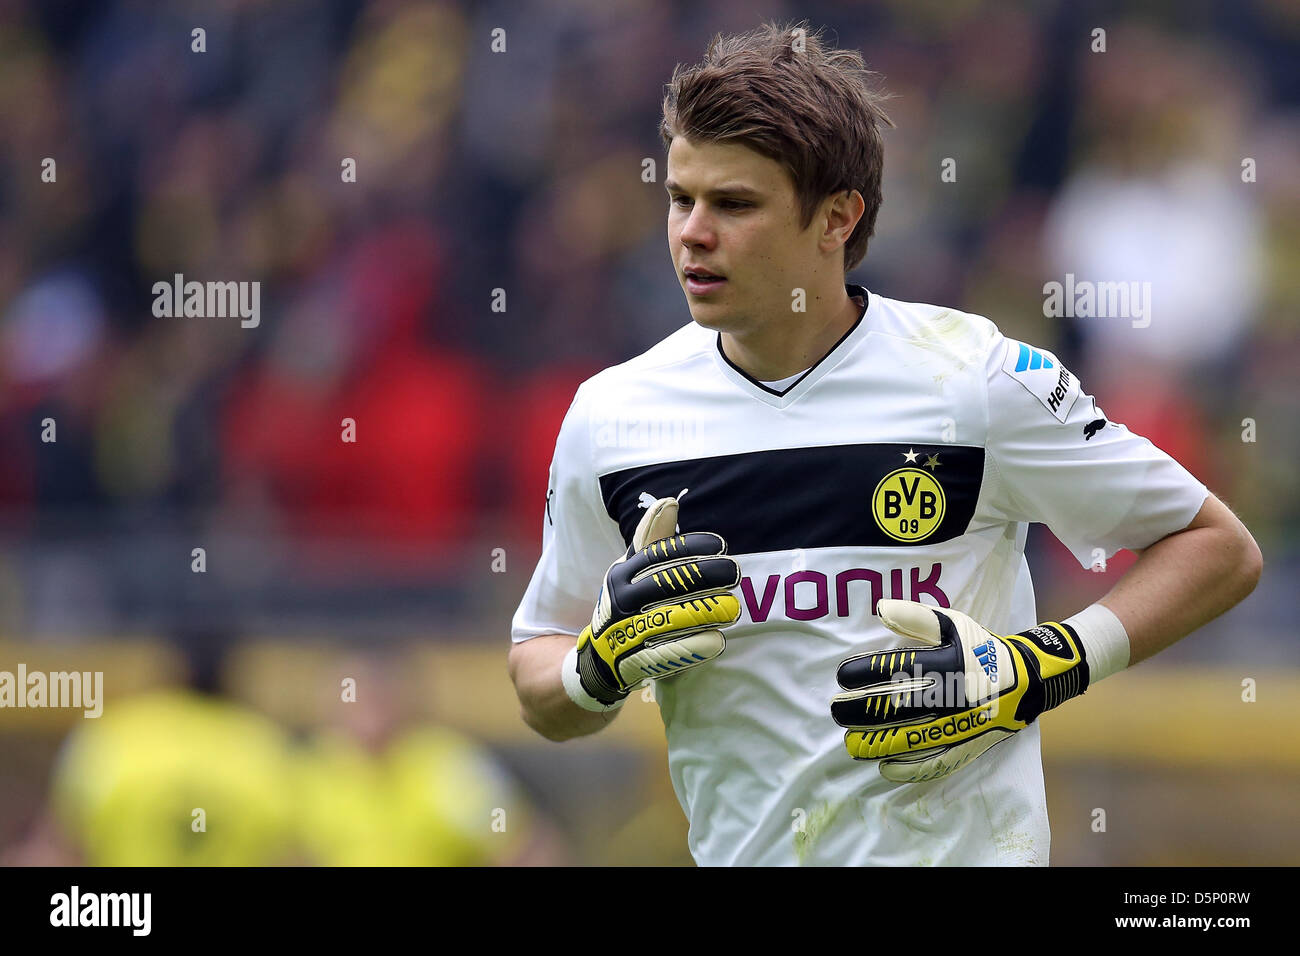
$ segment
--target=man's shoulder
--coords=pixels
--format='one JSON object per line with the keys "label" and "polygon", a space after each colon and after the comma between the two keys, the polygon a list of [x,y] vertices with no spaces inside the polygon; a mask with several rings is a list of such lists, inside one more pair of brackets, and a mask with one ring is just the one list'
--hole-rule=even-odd
{"label": "man's shoulder", "polygon": [[936,304],[904,301],[876,295],[876,323],[874,331],[900,338],[925,351],[943,353],[967,365],[984,361],[1003,338],[996,324],[986,316]]}
{"label": "man's shoulder", "polygon": [[[675,368],[689,365],[694,362],[710,360],[709,354],[717,335],[692,321],[679,328],[642,353],[621,363],[606,368],[587,379],[579,388],[579,393],[591,399],[614,390],[625,392],[630,385],[638,381],[658,379]],[[689,374],[689,369],[683,369],[683,374]]]}

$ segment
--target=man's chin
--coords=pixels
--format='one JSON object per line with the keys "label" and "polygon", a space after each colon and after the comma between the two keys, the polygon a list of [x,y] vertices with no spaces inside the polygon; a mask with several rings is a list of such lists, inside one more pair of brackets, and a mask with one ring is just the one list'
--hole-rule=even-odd
{"label": "man's chin", "polygon": [[726,331],[731,324],[729,311],[724,310],[713,304],[700,302],[688,302],[688,307],[693,320],[700,326],[713,331]]}

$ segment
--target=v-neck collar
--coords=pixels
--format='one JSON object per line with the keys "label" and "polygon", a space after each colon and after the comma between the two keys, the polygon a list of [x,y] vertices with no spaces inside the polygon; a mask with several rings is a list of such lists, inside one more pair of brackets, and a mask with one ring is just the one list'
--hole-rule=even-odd
{"label": "v-neck collar", "polygon": [[846,291],[850,298],[861,296],[865,304],[856,321],[825,354],[795,381],[783,390],[774,390],[736,366],[723,352],[721,334],[715,340],[715,360],[723,374],[757,399],[778,408],[785,407],[809,389],[843,357],[865,333],[869,324],[864,320],[875,304],[866,287],[846,282]]}

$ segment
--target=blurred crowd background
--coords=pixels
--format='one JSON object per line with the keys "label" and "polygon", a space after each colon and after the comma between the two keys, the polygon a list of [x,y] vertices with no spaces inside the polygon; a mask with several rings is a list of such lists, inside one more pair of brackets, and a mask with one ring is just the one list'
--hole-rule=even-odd
{"label": "blurred crowd background", "polygon": [[[1137,672],[1107,681],[1154,722],[1169,718],[1188,745],[1172,755],[1138,730],[1097,723],[1107,684],[1043,727],[1056,863],[1277,862],[1300,847],[1290,808],[1300,760],[1286,737],[1299,705],[1294,580],[1300,565],[1300,391],[1300,6],[1283,0],[1115,3],[888,0],[873,3],[574,0],[543,2],[0,0],[0,667],[103,669],[107,688],[102,728],[67,711],[0,711],[0,862],[476,862],[690,862],[653,703],[589,740],[551,745],[522,726],[505,671],[509,620],[539,554],[547,469],[557,428],[578,383],[690,321],[666,251],[659,104],[675,63],[698,61],[711,35],[803,16],[864,56],[890,94],[883,209],[867,259],[849,278],[892,298],[942,303],[989,316],[1008,334],[1057,351],[1109,414],[1173,454],[1235,509],[1263,547],[1266,576],[1249,601]],[[1106,591],[1133,556],[1088,573],[1041,527],[1030,538],[1041,617],[1069,614]],[[260,281],[262,321],[153,317],[151,286],[179,274],[196,281]],[[1075,279],[1151,282],[1151,320],[1046,317],[1043,284]],[[197,851],[190,817],[209,774],[244,830],[210,824]],[[241,768],[190,767],[194,750],[239,753]],[[1117,807],[1109,834],[1088,827],[1095,806]],[[1246,678],[1259,681],[1255,707],[1240,702]],[[356,443],[340,441],[341,419],[356,420]],[[643,158],[660,164],[656,182],[642,181]],[[940,180],[944,159],[955,158],[956,182]]]}

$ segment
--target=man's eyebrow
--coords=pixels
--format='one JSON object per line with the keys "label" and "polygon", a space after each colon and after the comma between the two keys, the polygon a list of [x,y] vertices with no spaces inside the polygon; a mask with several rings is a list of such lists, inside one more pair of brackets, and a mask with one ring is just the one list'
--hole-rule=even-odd
{"label": "man's eyebrow", "polygon": [[[748,196],[757,197],[763,195],[760,191],[741,183],[724,183],[707,191],[706,195],[711,197],[724,196]],[[666,190],[670,192],[682,192],[680,184],[668,178],[664,184]]]}

